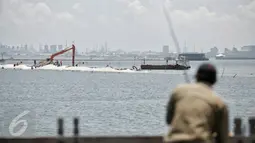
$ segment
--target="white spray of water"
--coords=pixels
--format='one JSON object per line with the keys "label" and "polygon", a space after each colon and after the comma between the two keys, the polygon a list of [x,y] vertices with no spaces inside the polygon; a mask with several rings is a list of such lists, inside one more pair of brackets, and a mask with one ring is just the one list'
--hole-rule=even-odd
{"label": "white spray of water", "polygon": [[8,64],[4,65],[0,65],[0,68],[3,69],[11,69],[28,70],[48,70],[65,71],[74,71],[91,72],[107,72],[124,73],[148,73],[148,71],[138,71],[130,69],[120,69],[120,70],[109,67],[103,67],[97,68],[89,67],[79,66],[81,67],[64,66],[57,67],[57,66],[50,64],[51,65],[47,65],[40,67],[31,69],[31,67],[24,64],[19,65],[14,67],[14,65],[12,64]]}
{"label": "white spray of water", "polygon": [[[170,18],[169,12],[167,8],[167,3],[169,3],[169,1],[167,0],[163,3],[163,11],[168,24],[168,28],[169,28],[170,35],[173,39],[175,46],[177,50],[177,54],[180,54],[180,48],[179,43],[176,36],[172,23],[171,16]],[[184,75],[186,82],[188,82],[189,84],[190,81],[187,73],[185,69],[184,71]]]}
{"label": "white spray of water", "polygon": [[[97,68],[82,66],[74,67],[66,65],[65,65],[58,67],[52,64],[41,67],[35,68],[36,69],[31,69],[31,66],[23,64],[21,64],[17,66],[13,67],[15,66],[12,64],[6,64],[4,65],[0,65],[0,72],[4,70],[24,70],[39,71],[43,70],[60,71],[70,71],[89,72],[94,72],[113,73],[133,73],[152,74],[157,74],[176,75],[181,75],[183,74],[182,71],[176,70],[172,70],[167,72],[163,70],[158,70],[152,71],[146,70],[138,71],[130,69],[123,69],[119,70],[114,68],[108,67],[97,67]],[[238,73],[238,76],[241,77],[254,77],[254,75],[252,74],[242,73]],[[233,77],[233,74],[236,75],[233,73],[224,73],[224,77]],[[194,75],[196,71],[191,69],[189,72]],[[220,72],[218,76],[220,76],[221,73]]]}

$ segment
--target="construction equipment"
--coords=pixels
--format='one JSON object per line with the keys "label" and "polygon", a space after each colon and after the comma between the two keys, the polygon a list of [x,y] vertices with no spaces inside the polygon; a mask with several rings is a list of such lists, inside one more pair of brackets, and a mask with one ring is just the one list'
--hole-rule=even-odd
{"label": "construction equipment", "polygon": [[72,50],[72,66],[74,66],[75,62],[75,45],[73,44],[71,48],[67,48],[63,50],[58,52],[51,55],[50,58],[45,59],[47,60],[40,61],[38,65],[35,65],[35,67],[39,67],[44,66],[49,64],[53,64],[53,61],[55,57],[59,55],[64,54],[64,53],[69,51]]}

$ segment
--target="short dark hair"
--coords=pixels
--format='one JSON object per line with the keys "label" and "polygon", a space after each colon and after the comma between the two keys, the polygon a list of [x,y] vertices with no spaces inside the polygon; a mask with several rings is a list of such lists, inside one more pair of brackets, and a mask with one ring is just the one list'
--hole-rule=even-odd
{"label": "short dark hair", "polygon": [[216,83],[217,79],[217,73],[216,69],[212,64],[208,63],[205,63],[201,65],[200,66],[197,71],[196,76],[197,83],[198,82],[202,82],[207,83],[211,85],[214,85]]}

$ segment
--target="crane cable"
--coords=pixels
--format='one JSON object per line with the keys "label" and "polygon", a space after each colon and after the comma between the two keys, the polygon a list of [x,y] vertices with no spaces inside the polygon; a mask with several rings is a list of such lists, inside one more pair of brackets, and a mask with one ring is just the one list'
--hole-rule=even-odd
{"label": "crane cable", "polygon": [[[172,26],[172,21],[166,6],[167,0],[165,0],[165,3],[163,3],[163,11],[168,25],[169,31],[170,36],[172,37],[177,51],[177,55],[181,54],[180,53],[180,50],[179,43],[177,39],[176,35],[174,31],[173,24]],[[186,70],[185,69],[183,74],[186,82],[189,83],[190,83],[190,80]]]}

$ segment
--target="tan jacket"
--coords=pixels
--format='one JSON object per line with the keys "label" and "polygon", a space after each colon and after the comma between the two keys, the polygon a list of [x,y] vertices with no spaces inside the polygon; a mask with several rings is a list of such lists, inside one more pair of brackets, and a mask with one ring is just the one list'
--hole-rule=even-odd
{"label": "tan jacket", "polygon": [[165,138],[165,142],[175,142],[184,141],[201,140],[202,142],[206,142],[211,143],[214,137],[215,137],[217,143],[228,143],[228,112],[227,107],[224,103],[219,97],[215,95],[210,87],[205,84],[201,83],[195,83],[193,84],[186,84],[178,86],[172,93],[171,97],[168,104],[167,111],[167,115],[166,119],[167,123],[171,128],[168,134]]}

